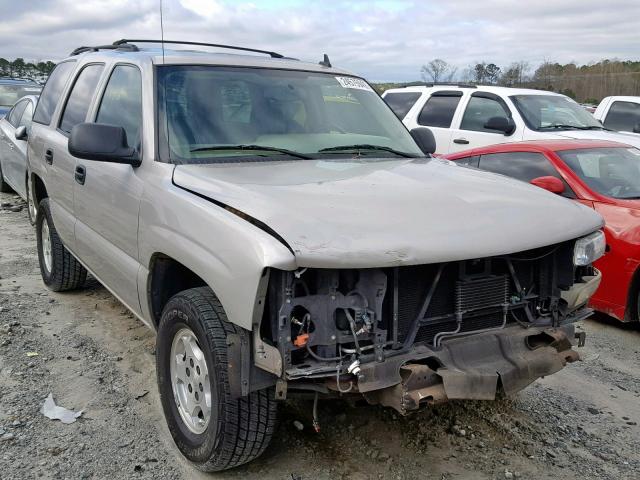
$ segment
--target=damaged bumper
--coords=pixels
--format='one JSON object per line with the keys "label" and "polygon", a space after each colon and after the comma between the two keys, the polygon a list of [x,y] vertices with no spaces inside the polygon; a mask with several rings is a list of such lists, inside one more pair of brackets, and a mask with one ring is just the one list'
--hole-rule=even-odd
{"label": "damaged bumper", "polygon": [[371,403],[392,407],[404,414],[419,407],[423,403],[432,404],[457,399],[493,400],[500,386],[507,395],[515,394],[537,379],[554,373],[562,369],[566,364],[580,359],[578,353],[571,348],[574,335],[574,325],[567,325],[556,328],[537,328],[523,329],[517,326],[498,331],[447,340],[442,342],[442,348],[435,351],[423,346],[417,346],[408,353],[391,358],[382,363],[374,363],[363,365],[358,377],[357,389]]}

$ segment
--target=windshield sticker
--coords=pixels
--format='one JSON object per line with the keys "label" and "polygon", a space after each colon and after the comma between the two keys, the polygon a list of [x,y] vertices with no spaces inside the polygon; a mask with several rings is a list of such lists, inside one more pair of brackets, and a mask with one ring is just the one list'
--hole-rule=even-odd
{"label": "windshield sticker", "polygon": [[343,88],[356,89],[368,91],[373,92],[373,89],[363,80],[359,78],[349,77],[335,77],[340,84]]}
{"label": "windshield sticker", "polygon": [[41,89],[39,88],[29,87],[25,87],[23,90],[26,92],[40,92]]}

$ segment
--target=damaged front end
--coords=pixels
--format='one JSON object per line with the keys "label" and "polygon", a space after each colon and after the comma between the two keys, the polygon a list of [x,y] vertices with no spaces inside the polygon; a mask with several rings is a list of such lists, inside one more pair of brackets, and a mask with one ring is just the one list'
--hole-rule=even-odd
{"label": "damaged front end", "polygon": [[575,265],[575,240],[537,249],[503,256],[424,265],[361,269],[301,269],[294,272],[273,269],[266,271],[257,303],[252,359],[259,370],[272,374],[258,384],[273,383],[280,398],[293,391],[313,391],[332,396],[359,395],[371,403],[390,406],[403,413],[416,409],[423,403],[435,403],[452,399],[494,399],[498,389],[512,395],[538,378],[557,372],[579,356],[572,348],[575,336],[573,323],[591,314],[585,303],[599,284],[600,274],[590,265]]}

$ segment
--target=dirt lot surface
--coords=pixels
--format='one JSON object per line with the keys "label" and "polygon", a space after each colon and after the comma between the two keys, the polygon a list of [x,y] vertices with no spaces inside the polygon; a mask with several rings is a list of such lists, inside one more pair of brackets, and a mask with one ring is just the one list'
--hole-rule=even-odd
{"label": "dirt lot surface", "polygon": [[[313,433],[310,423],[311,405],[305,401],[291,401],[282,406],[280,427],[271,446],[263,457],[251,464],[223,474],[207,475],[193,469],[176,451],[165,425],[157,395],[154,363],[154,336],[97,282],[91,280],[85,289],[73,293],[57,294],[46,290],[40,278],[33,231],[22,203],[15,195],[0,194],[0,441],[0,479],[39,478],[118,478],[297,479],[559,479],[640,479],[640,329],[604,319],[589,319],[579,326],[587,333],[587,346],[581,350],[584,361],[571,365],[552,377],[541,380],[508,401],[455,403],[425,410],[403,419],[387,408],[365,406],[355,408],[339,401],[320,404],[321,433]],[[47,419],[39,411],[50,391],[59,405],[85,412],[73,425]],[[293,425],[296,420],[305,426],[301,432]]]}

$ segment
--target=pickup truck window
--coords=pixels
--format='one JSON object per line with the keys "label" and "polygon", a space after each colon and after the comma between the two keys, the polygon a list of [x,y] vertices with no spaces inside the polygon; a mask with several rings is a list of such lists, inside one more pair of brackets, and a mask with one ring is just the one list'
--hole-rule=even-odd
{"label": "pickup truck window", "polygon": [[49,125],[51,121],[52,116],[60,98],[63,90],[76,64],[74,61],[67,61],[58,64],[50,75],[38,101],[33,120],[38,123]]}
{"label": "pickup truck window", "polygon": [[59,127],[64,133],[70,133],[72,128],[76,125],[85,121],[91,102],[104,67],[102,64],[92,64],[83,68],[77,77],[75,82],[69,94],[68,99],[63,112]]}
{"label": "pickup truck window", "polygon": [[613,147],[611,148],[597,148],[570,150],[556,152],[561,158],[589,187],[600,194],[619,199],[640,199],[640,150],[628,147]]}
{"label": "pickup truck window", "polygon": [[505,175],[528,183],[534,179],[543,176],[552,176],[561,180],[565,186],[565,190],[562,195],[571,198],[576,198],[571,189],[560,175],[556,169],[543,154],[532,152],[509,152],[483,155],[480,157],[479,168],[488,171]]}
{"label": "pickup truck window", "polygon": [[102,123],[121,126],[125,129],[129,146],[139,149],[140,139],[140,129],[142,122],[142,96],[140,71],[136,67],[128,65],[119,65],[114,68],[104,93],[96,119],[96,123]]}
{"label": "pickup truck window", "polygon": [[462,95],[461,92],[453,92],[449,95],[443,94],[432,95],[427,101],[421,111],[418,118],[418,123],[423,126],[433,127],[450,128],[452,120]]}
{"label": "pickup truck window", "polygon": [[329,74],[299,71],[235,67],[187,66],[157,66],[158,117],[160,159],[174,163],[203,163],[231,161],[240,157],[282,158],[344,156],[352,157],[355,153],[364,157],[398,157],[392,150],[411,156],[424,156],[400,121],[365,81],[354,77],[342,77]]}
{"label": "pickup truck window", "polygon": [[568,97],[553,95],[517,95],[510,97],[529,128],[538,131],[570,130],[574,129],[595,130],[604,128],[589,112]]}
{"label": "pickup truck window", "polygon": [[400,119],[404,118],[415,103],[421,96],[421,92],[400,92],[396,93],[387,93],[384,98],[385,101],[398,117]]}
{"label": "pickup truck window", "polygon": [[466,108],[461,124],[460,129],[465,130],[498,134],[503,135],[495,130],[486,129],[484,126],[489,119],[493,117],[510,117],[509,112],[507,112],[502,104],[496,100],[490,98],[477,96],[472,96]]}
{"label": "pickup truck window", "polygon": [[636,128],[640,123],[640,104],[632,102],[620,101],[614,101],[607,114],[604,122],[604,126],[613,130],[621,131],[634,132]]}

